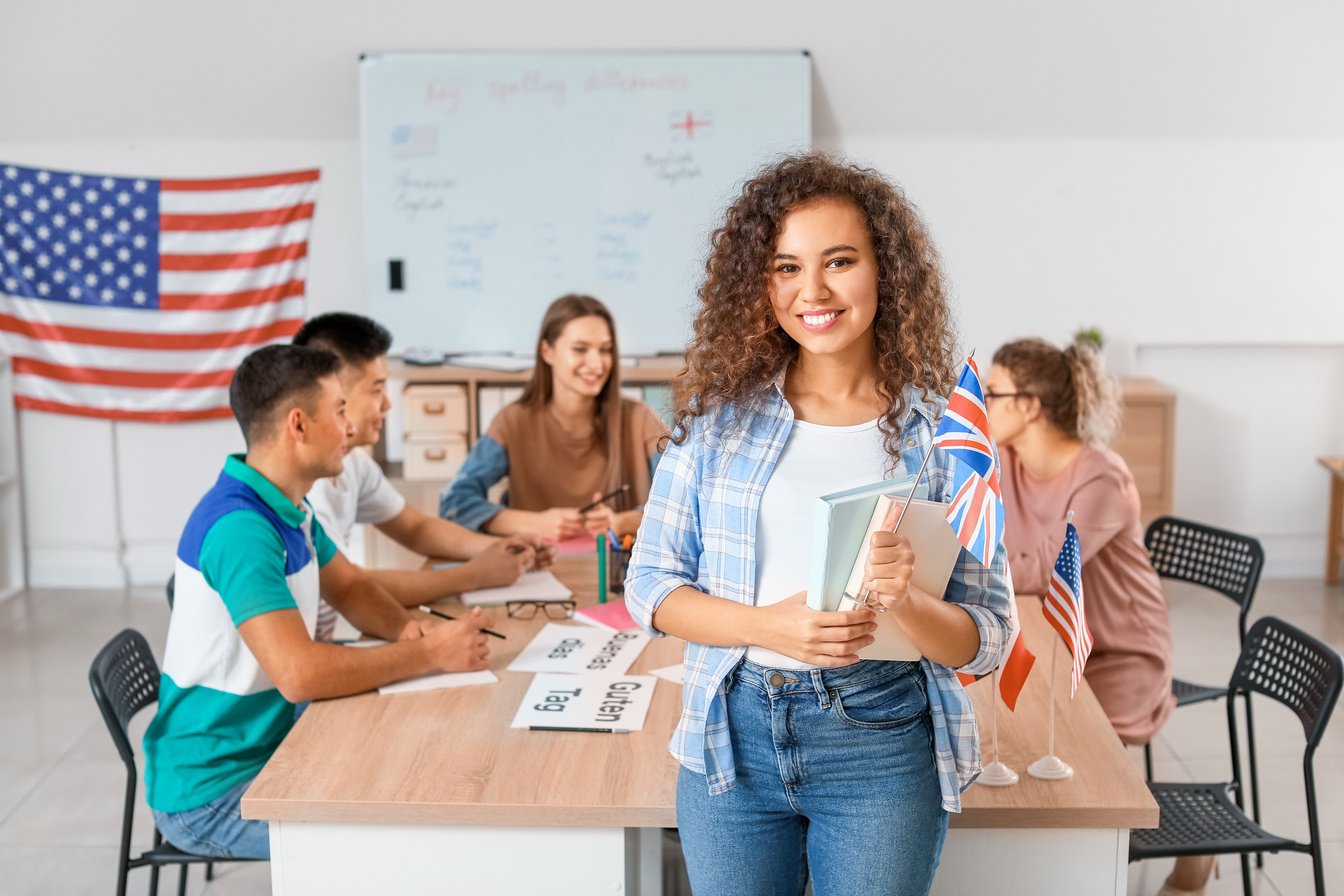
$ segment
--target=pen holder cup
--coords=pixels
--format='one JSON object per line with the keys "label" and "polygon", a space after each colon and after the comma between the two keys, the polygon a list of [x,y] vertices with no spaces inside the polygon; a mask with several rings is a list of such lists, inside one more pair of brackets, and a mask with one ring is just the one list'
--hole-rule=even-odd
{"label": "pen holder cup", "polygon": [[608,547],[607,577],[607,592],[614,595],[624,595],[624,586],[631,554],[631,550],[618,547]]}

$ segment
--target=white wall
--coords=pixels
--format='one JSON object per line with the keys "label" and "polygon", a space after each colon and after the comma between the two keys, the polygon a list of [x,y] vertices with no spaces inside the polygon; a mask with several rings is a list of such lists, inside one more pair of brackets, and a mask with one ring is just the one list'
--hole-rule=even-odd
{"label": "white wall", "polygon": [[[1344,452],[1339,406],[1344,376],[1344,73],[1336,54],[1344,40],[1344,6],[1333,2],[1266,4],[1257,0],[1101,3],[1031,0],[1016,3],[853,0],[830,3],[686,0],[675,5],[518,0],[503,6],[387,0],[377,6],[297,0],[115,4],[6,1],[0,18],[0,160],[150,176],[202,176],[321,165],[324,179],[310,251],[309,310],[362,309],[357,151],[356,57],[371,49],[805,47],[814,55],[816,143],[873,163],[901,182],[926,214],[955,288],[966,344],[986,356],[1003,340],[1034,331],[1060,339],[1082,324],[1105,329],[1117,371],[1158,376],[1178,391],[1176,511],[1258,535],[1267,542],[1270,573],[1317,575],[1323,561],[1325,478],[1312,456]],[[167,577],[176,531],[238,437],[224,422],[168,429],[21,414],[31,583],[154,581]]]}

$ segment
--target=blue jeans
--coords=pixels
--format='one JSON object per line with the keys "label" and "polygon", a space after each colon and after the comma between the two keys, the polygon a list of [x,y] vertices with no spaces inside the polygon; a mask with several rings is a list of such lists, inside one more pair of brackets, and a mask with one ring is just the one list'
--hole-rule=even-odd
{"label": "blue jeans", "polygon": [[198,808],[176,813],[168,813],[152,810],[156,826],[168,841],[181,850],[194,854],[218,859],[241,858],[270,859],[269,829],[267,821],[242,819],[240,811],[240,799],[252,781],[248,780],[238,785],[218,798]]}
{"label": "blue jeans", "polygon": [[803,893],[810,872],[816,896],[928,894],[948,827],[934,760],[925,677],[918,663],[865,661],[839,670],[775,671],[745,661],[729,676],[727,710],[737,778],[731,790],[711,797],[705,777],[682,768],[678,783],[677,818],[690,880],[695,896],[780,896]]}

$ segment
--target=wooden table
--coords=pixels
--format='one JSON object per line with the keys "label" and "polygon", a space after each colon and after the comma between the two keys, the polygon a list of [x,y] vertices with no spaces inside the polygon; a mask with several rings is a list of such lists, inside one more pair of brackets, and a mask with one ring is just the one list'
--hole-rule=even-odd
{"label": "wooden table", "polygon": [[1327,584],[1339,584],[1341,561],[1344,557],[1344,457],[1319,457],[1317,462],[1327,469],[1331,476],[1327,532],[1325,580]]}
{"label": "wooden table", "polygon": [[[499,610],[491,623],[510,638],[492,646],[496,685],[382,697],[373,694],[317,703],[309,708],[243,798],[243,816],[271,821],[273,892],[278,896],[343,892],[422,892],[583,894],[661,892],[660,828],[675,826],[676,765],[665,748],[680,711],[679,688],[660,679],[644,729],[624,735],[514,730],[508,726],[533,676],[503,671],[543,622],[509,620]],[[1067,663],[1061,659],[1057,670],[1056,753],[1077,770],[1070,782],[1040,782],[1023,775],[1023,783],[1002,791],[974,785],[964,796],[965,810],[953,818],[934,893],[949,894],[1008,890],[1044,894],[1125,893],[1128,828],[1156,826],[1157,808],[1085,684],[1070,706],[1067,696]],[[1018,771],[1045,752],[1048,646],[1054,637],[1031,598],[1020,601],[1027,641],[1040,658],[1013,715],[998,707],[1003,760]],[[583,602],[594,600],[595,572],[592,557],[560,557],[556,570]],[[661,639],[652,643],[631,669],[640,672],[679,661],[680,641]],[[970,686],[988,755],[989,679]]]}

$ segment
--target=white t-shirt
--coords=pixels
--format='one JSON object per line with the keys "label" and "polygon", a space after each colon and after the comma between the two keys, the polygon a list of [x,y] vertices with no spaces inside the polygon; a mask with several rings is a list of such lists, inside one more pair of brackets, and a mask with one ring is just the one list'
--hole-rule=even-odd
{"label": "white t-shirt", "polygon": [[[817,497],[887,479],[889,459],[883,447],[883,436],[876,419],[852,426],[825,426],[796,420],[776,466],[764,488],[757,525],[757,571],[756,606],[764,606],[779,602],[807,589],[812,552],[811,540]],[[747,650],[747,659],[762,666],[784,669],[808,669],[816,667],[764,648],[752,647]],[[891,475],[899,475],[899,467]]]}
{"label": "white t-shirt", "polygon": [[366,451],[354,448],[345,455],[343,473],[318,480],[307,496],[323,528],[343,553],[347,553],[354,527],[358,523],[383,523],[397,516],[406,505],[406,500],[387,480],[383,471]]}

